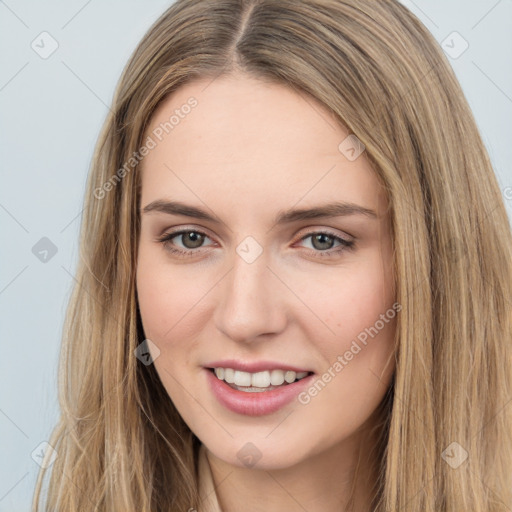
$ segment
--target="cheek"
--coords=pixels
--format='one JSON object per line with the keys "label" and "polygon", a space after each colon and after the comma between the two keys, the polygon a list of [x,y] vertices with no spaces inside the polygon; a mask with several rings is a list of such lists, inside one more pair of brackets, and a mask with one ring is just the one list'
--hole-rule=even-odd
{"label": "cheek", "polygon": [[211,286],[204,284],[204,278],[190,279],[190,273],[160,262],[154,257],[146,257],[141,249],[136,278],[138,303],[145,337],[151,340],[159,349],[159,356],[155,358],[154,365],[168,394],[182,415],[190,406],[189,395],[183,392],[183,387],[181,383],[189,381],[190,377],[187,373],[190,363],[190,358],[196,349],[205,318],[204,298]]}
{"label": "cheek", "polygon": [[[336,425],[341,418],[343,424],[355,426],[361,423],[379,403],[388,387],[393,373],[396,319],[401,307],[395,304],[392,269],[382,258],[379,251],[371,252],[358,264],[331,274],[329,279],[310,281],[307,296],[311,310],[325,313],[318,316],[323,320],[324,326],[318,321],[303,321],[301,329],[308,333],[308,338],[315,341],[315,349],[321,353],[322,364],[319,370],[319,381],[303,395],[301,403],[307,405],[313,416],[331,411],[329,415]],[[340,407],[328,407],[329,404],[340,404]]]}
{"label": "cheek", "polygon": [[159,263],[157,259],[146,258],[143,251],[141,251],[137,272],[137,294],[141,317],[145,335],[163,348],[172,340],[191,339],[201,324],[200,318],[203,310],[202,304],[211,286],[200,272],[195,279],[188,270],[180,273],[180,269],[165,263]]}
{"label": "cheek", "polygon": [[[344,351],[348,349],[352,340],[358,337],[364,338],[364,333],[378,322],[378,330],[382,332],[383,337],[389,335],[391,320],[397,313],[392,308],[395,297],[392,278],[392,270],[387,262],[383,259],[378,251],[371,251],[354,265],[349,265],[345,268],[342,267],[320,279],[316,276],[304,285],[301,292],[305,302],[313,312],[317,312],[324,325],[319,320],[313,324],[309,315],[302,325],[312,336],[315,331],[317,340],[320,332],[324,352],[331,354],[335,351]],[[382,326],[381,315],[388,313],[385,324]]]}
{"label": "cheek", "polygon": [[314,306],[319,311],[329,311],[322,319],[332,332],[320,326],[324,334],[320,335],[309,328],[309,339],[316,340],[316,349],[321,353],[323,362],[317,379],[299,398],[299,402],[305,406],[311,418],[323,417],[330,427],[318,433],[327,443],[330,435],[338,435],[338,429],[342,427],[347,433],[359,427],[367,419],[383,398],[389,386],[394,369],[394,358],[396,319],[401,308],[395,304],[389,276],[384,274],[379,266],[366,266],[363,271],[353,271],[349,277],[341,275],[333,281],[328,293],[322,296],[316,290],[315,297],[321,297]]}

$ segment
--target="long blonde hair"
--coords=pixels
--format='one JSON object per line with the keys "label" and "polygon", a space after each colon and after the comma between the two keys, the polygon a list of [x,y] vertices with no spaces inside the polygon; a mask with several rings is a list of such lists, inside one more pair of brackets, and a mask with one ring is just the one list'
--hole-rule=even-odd
{"label": "long blonde hair", "polygon": [[[396,329],[397,354],[392,397],[385,405],[385,447],[378,462],[380,479],[375,488],[375,512],[503,511],[512,509],[512,381],[512,235],[500,190],[474,119],[453,72],[435,40],[417,18],[395,0],[178,0],[149,29],[125,68],[99,139],[90,171],[82,221],[77,281],[66,315],[59,376],[60,420],[49,441],[58,454],[51,468],[45,511],[183,511],[199,507],[196,464],[199,442],[173,406],[152,365],[145,367],[133,354],[144,337],[137,305],[135,278],[139,225],[140,174],[136,163],[119,171],[143,143],[143,134],[155,109],[170,92],[197,78],[214,77],[237,70],[259,78],[285,84],[310,95],[330,109],[337,120],[360,139],[375,170],[389,194],[397,285],[397,300],[402,306]],[[45,470],[40,470],[32,510],[40,510]]]}

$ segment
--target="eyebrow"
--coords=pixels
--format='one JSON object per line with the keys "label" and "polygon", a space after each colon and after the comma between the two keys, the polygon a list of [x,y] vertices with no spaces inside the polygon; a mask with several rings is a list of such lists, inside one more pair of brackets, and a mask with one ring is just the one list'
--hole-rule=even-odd
{"label": "eyebrow", "polygon": [[[286,224],[299,221],[323,218],[328,218],[342,216],[362,215],[372,219],[378,218],[375,211],[353,203],[347,202],[334,202],[310,208],[296,209],[292,209],[278,212],[273,225],[280,224]],[[169,201],[160,199],[152,202],[140,210],[144,213],[157,212],[173,215],[180,215],[213,222],[219,224],[224,224],[217,216],[199,208],[176,201]]]}

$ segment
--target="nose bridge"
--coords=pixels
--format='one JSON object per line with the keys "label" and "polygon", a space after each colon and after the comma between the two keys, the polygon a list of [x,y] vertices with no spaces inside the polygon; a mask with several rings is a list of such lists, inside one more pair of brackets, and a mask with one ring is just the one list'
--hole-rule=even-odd
{"label": "nose bridge", "polygon": [[246,240],[237,247],[232,259],[232,268],[220,287],[218,304],[216,308],[215,319],[217,328],[230,338],[239,341],[249,341],[262,334],[268,334],[279,331],[284,327],[285,317],[284,309],[280,303],[277,280],[268,267],[268,255],[254,239]]}

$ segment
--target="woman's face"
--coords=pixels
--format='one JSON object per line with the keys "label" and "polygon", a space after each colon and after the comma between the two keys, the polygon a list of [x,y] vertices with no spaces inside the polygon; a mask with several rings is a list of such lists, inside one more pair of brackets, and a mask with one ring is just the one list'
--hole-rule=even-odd
{"label": "woman's face", "polygon": [[141,227],[137,273],[137,293],[144,330],[160,379],[185,422],[215,456],[236,466],[257,464],[263,468],[287,467],[351,441],[381,401],[392,378],[395,320],[399,308],[394,302],[391,231],[386,199],[366,156],[323,106],[283,85],[270,85],[241,75],[193,82],[178,89],[158,109],[144,138],[146,149],[142,164]]}

